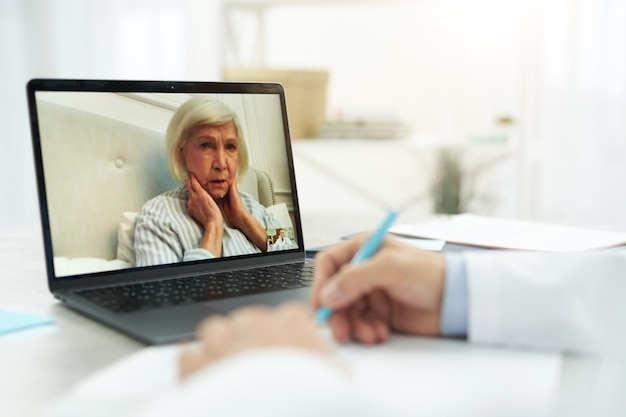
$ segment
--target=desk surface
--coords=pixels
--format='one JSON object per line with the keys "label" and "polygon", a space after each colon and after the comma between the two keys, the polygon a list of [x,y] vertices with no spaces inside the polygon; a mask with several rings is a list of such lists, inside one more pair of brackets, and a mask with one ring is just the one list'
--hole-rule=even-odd
{"label": "desk surface", "polygon": [[[18,311],[54,318],[54,325],[41,327],[0,337],[0,415],[15,417],[33,416],[40,407],[67,392],[70,388],[96,371],[143,348],[142,344],[64,307],[50,294],[47,287],[42,246],[38,227],[26,230],[0,232],[0,268],[2,280],[0,287],[0,308]],[[366,229],[379,221],[376,215],[353,215],[340,221],[336,217],[321,213],[303,214],[303,226],[307,247],[329,243],[346,234]],[[575,357],[564,357],[561,381],[556,400],[560,408],[564,409],[578,405],[588,397],[594,377],[598,370],[598,363]],[[445,348],[447,340],[431,342]],[[333,232],[329,234],[327,225],[333,222]]]}
{"label": "desk surface", "polygon": [[[143,344],[83,316],[61,305],[48,291],[40,230],[37,226],[31,228],[0,232],[0,308],[53,318],[54,324],[11,334],[0,337],[0,416],[15,417],[33,416],[40,406],[68,391],[70,387],[102,368],[143,348]],[[380,221],[365,215],[354,215],[336,223],[329,234],[327,225],[337,219],[332,216],[302,215],[306,247],[311,247],[336,242],[339,237],[357,231],[366,229]]]}

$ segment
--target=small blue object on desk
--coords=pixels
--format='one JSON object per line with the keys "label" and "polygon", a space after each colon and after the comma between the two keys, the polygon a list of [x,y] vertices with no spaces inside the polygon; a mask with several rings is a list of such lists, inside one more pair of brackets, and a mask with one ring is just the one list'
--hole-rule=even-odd
{"label": "small blue object on desk", "polygon": [[28,314],[4,310],[0,310],[0,335],[2,335],[30,328],[37,326],[49,324],[53,322],[51,319],[42,317],[35,316]]}
{"label": "small blue object on desk", "polygon": [[[391,210],[381,225],[359,250],[351,260],[351,264],[354,265],[358,264],[370,258],[378,249],[383,241],[386,234],[398,215],[398,210]],[[315,320],[317,324],[326,323],[332,314],[332,310],[324,306],[318,308],[315,316]]]}

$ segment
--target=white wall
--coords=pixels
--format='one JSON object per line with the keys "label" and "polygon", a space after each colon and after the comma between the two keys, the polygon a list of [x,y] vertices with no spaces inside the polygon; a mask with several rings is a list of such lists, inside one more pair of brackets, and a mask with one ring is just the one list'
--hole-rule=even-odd
{"label": "white wall", "polygon": [[[264,24],[266,37],[261,49],[246,41],[243,64],[254,62],[262,52],[265,64],[274,67],[325,69],[330,72],[328,113],[331,118],[352,113],[389,114],[410,122],[419,140],[466,143],[468,138],[485,137],[497,131],[493,119],[507,114],[517,121],[507,136],[517,159],[497,168],[484,182],[505,199],[493,213],[614,228],[626,229],[626,187],[622,187],[626,163],[626,3],[621,0],[435,0],[373,1],[298,1],[266,9]],[[6,82],[0,103],[4,140],[0,160],[0,191],[5,201],[0,207],[0,226],[33,221],[37,212],[32,171],[24,89],[25,80],[34,76],[207,79],[218,78],[220,73],[223,44],[221,2],[159,0],[121,0],[101,1],[63,0],[34,2],[7,0],[0,2],[0,74]],[[250,20],[235,19],[234,27],[241,38],[259,35]]]}
{"label": "white wall", "polygon": [[541,19],[541,48],[537,58],[540,70],[537,129],[533,146],[539,167],[534,184],[536,195],[534,214],[548,220],[626,231],[626,2],[621,0],[544,1],[539,11]]}
{"label": "white wall", "polygon": [[0,157],[0,193],[2,200],[0,207],[0,229],[15,226],[38,223],[39,217],[32,159],[25,89],[26,81],[35,77],[126,79],[182,79],[219,80],[221,64],[221,2],[207,2],[200,0],[43,0],[39,1],[1,0],[0,6],[0,77],[3,81],[3,91],[0,97],[0,123],[3,133]]}
{"label": "white wall", "polygon": [[483,181],[499,206],[488,208],[495,214],[613,229],[626,230],[626,122],[626,2],[619,0],[409,0],[404,1],[347,1],[281,5],[266,9],[264,26],[267,31],[264,64],[274,67],[325,69],[330,72],[328,114],[330,118],[353,113],[393,115],[412,124],[417,141],[468,143],[468,139],[483,138],[498,133],[495,118],[509,115],[516,122],[507,134],[515,158],[495,167]]}
{"label": "white wall", "polygon": [[267,10],[265,25],[267,32],[266,63],[271,66],[327,69],[330,73],[328,116],[335,117],[340,113],[375,112],[395,115],[411,123],[416,132],[452,135],[485,134],[493,128],[494,118],[504,114],[517,115],[519,108],[520,57],[522,26],[520,0],[422,0],[416,1],[362,2],[275,7]]}
{"label": "white wall", "polygon": [[[307,68],[327,70],[330,75],[328,90],[328,118],[333,119],[355,116],[392,117],[411,125],[413,140],[420,146],[429,143],[436,146],[449,143],[465,145],[504,133],[495,121],[504,115],[513,118],[516,124],[505,133],[508,143],[484,147],[484,153],[473,148],[468,156],[468,166],[473,167],[493,158],[498,161],[477,180],[480,197],[472,207],[485,213],[513,217],[518,214],[517,189],[518,159],[496,156],[508,153],[517,146],[518,135],[517,124],[522,117],[523,89],[522,66],[525,28],[525,0],[420,0],[416,1],[375,1],[280,5],[266,9],[264,24],[266,32],[264,64],[272,67],[285,68]],[[350,157],[346,155],[346,170],[359,170],[356,166],[350,167]],[[428,188],[422,184],[418,189]]]}

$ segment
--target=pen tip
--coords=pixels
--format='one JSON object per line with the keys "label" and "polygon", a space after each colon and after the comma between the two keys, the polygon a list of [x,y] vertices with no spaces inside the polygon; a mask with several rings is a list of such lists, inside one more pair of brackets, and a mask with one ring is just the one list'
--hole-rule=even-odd
{"label": "pen tip", "polygon": [[314,320],[316,324],[322,324],[326,323],[332,314],[332,312],[329,308],[322,306],[316,311],[316,312]]}

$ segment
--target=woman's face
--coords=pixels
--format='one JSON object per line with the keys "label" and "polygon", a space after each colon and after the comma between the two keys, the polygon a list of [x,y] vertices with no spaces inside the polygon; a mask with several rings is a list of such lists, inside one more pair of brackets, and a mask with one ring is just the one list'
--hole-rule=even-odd
{"label": "woman's face", "polygon": [[185,143],[182,149],[183,159],[188,172],[195,174],[199,182],[211,197],[215,199],[223,198],[236,178],[238,158],[238,140],[235,125],[232,121],[224,125],[216,127],[208,126],[195,129]]}

